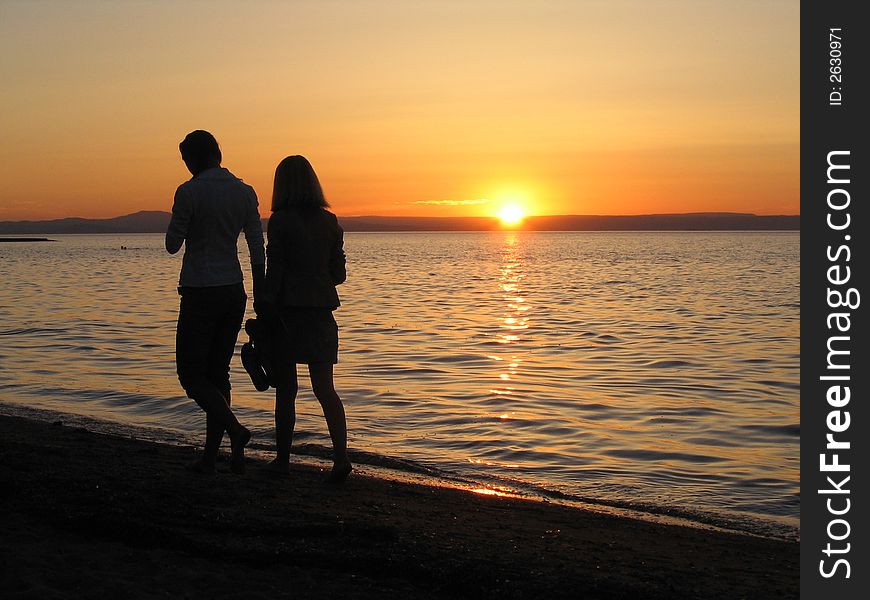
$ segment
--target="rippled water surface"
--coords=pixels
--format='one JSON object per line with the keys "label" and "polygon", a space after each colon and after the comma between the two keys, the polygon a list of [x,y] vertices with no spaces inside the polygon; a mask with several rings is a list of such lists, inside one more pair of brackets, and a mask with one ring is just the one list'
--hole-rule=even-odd
{"label": "rippled water surface", "polygon": [[[336,314],[342,336],[336,385],[348,408],[351,448],[481,478],[513,488],[544,488],[583,498],[634,505],[705,518],[711,515],[796,528],[799,504],[799,234],[754,232],[501,233],[347,233],[348,279],[340,289],[343,305]],[[52,243],[0,244],[0,401],[87,415],[137,425],[155,425],[199,436],[205,422],[195,405],[182,393],[174,374],[174,330],[179,302],[175,289],[181,258],[164,253],[161,235],[55,236]],[[236,358],[233,371],[234,405],[261,443],[270,443],[272,397],[255,391]],[[330,445],[319,408],[305,381],[300,390],[297,443]]]}

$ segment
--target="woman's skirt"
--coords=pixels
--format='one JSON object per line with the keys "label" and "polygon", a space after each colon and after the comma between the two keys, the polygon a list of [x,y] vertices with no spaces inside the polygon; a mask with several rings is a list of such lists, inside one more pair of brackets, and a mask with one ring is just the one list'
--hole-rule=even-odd
{"label": "woman's skirt", "polygon": [[325,363],[334,364],[338,363],[338,327],[330,308],[286,307],[279,310],[279,321],[274,328],[273,349],[273,358],[278,369],[293,363],[300,364]]}

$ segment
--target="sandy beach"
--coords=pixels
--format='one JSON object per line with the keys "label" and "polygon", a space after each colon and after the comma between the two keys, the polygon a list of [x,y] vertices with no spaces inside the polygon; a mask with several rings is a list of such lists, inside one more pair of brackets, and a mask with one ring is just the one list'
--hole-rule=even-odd
{"label": "sandy beach", "polygon": [[799,543],[644,521],[535,501],[487,496],[466,491],[379,478],[361,469],[341,488],[324,487],[318,467],[296,463],[290,477],[277,477],[257,469],[264,463],[248,460],[248,473],[241,477],[222,470],[211,476],[192,476],[182,467],[195,456],[195,448],[165,445],[91,432],[80,427],[0,415],[0,587],[7,598],[125,597],[130,598],[333,598],[672,598],[797,598]]}

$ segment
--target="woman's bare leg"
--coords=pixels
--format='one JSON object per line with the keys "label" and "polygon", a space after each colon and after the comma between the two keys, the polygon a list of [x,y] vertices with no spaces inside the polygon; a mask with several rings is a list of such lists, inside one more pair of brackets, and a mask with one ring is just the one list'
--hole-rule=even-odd
{"label": "woman's bare leg", "polygon": [[275,416],[276,444],[276,458],[269,466],[283,470],[289,470],[289,462],[291,450],[293,433],[295,426],[295,401],[298,389],[296,366],[292,364],[289,368],[289,373],[283,377],[276,387]]}
{"label": "woman's bare leg", "polygon": [[315,363],[309,365],[309,372],[314,393],[321,405],[327,424],[334,450],[334,460],[333,473],[337,475],[343,473],[342,480],[350,471],[350,463],[347,453],[347,429],[345,411],[341,400],[334,388],[333,373],[333,365],[329,363]]}

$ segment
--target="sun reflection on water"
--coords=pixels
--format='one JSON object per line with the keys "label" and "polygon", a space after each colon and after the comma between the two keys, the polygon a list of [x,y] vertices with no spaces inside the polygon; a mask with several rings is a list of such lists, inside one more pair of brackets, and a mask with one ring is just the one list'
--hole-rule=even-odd
{"label": "sun reflection on water", "polygon": [[[496,337],[496,342],[506,347],[514,346],[522,341],[522,333],[529,329],[529,324],[524,314],[530,309],[523,296],[521,283],[525,276],[522,269],[519,239],[516,233],[505,235],[502,253],[502,263],[500,270],[499,288],[503,292],[504,310],[499,321],[500,332]],[[521,361],[515,353],[506,356],[490,355],[489,358],[500,362],[498,376],[500,382],[513,382],[516,378],[517,372]],[[495,395],[511,396],[516,388],[502,384],[500,388],[489,390]]]}
{"label": "sun reflection on water", "polygon": [[492,496],[506,498],[520,498],[521,496],[517,489],[502,485],[483,484],[485,486],[464,488],[475,494],[486,496]]}
{"label": "sun reflection on water", "polygon": [[487,488],[477,488],[470,490],[475,494],[491,496],[507,497],[512,495],[498,490]]}

